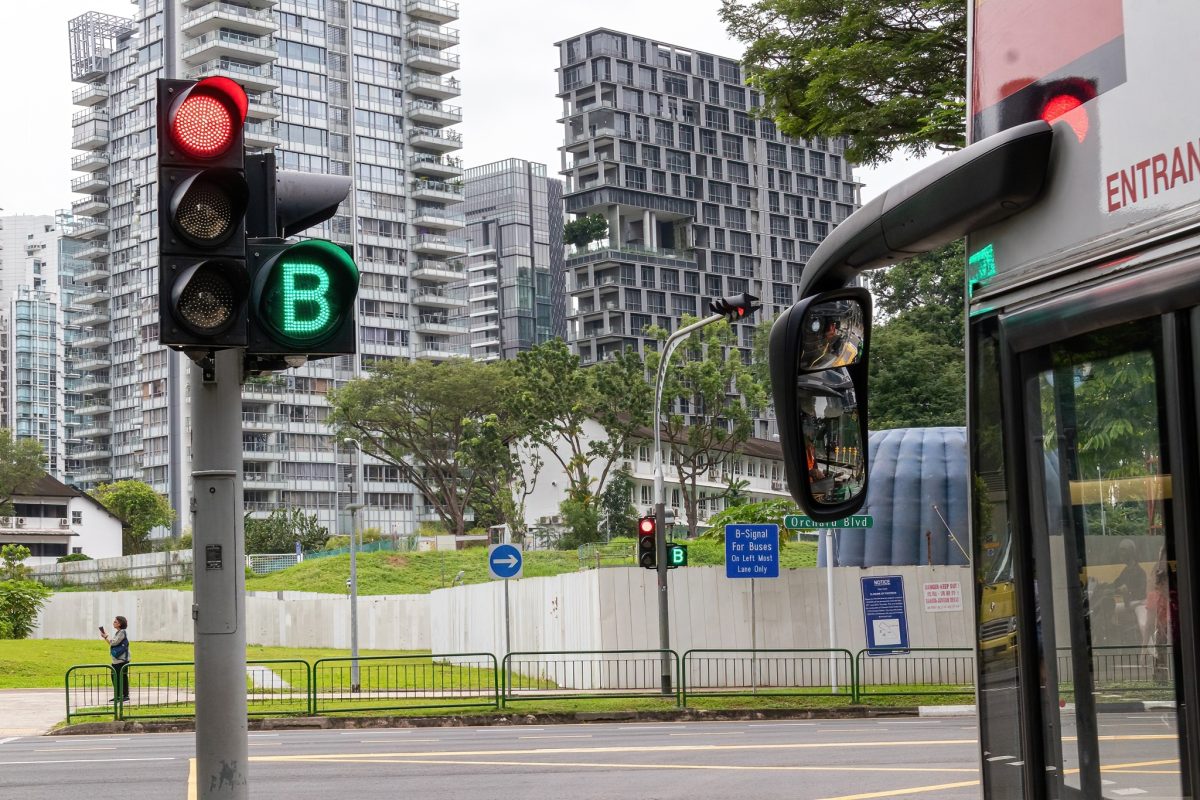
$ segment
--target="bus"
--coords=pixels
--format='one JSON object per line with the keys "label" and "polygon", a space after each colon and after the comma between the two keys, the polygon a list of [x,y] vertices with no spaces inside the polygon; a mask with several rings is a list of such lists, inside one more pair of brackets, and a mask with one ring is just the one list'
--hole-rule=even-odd
{"label": "bus", "polygon": [[[1183,798],[1200,796],[1200,669],[1195,631],[1200,600],[1200,260],[1200,3],[1190,0],[973,0],[968,17],[968,146],[885,192],[837,227],[811,257],[802,276],[801,299],[777,320],[770,335],[770,369],[790,490],[806,513],[818,520],[836,520],[860,509],[866,494],[871,303],[859,275],[966,237],[967,393],[981,790],[988,800],[1071,798]],[[813,336],[833,317],[862,343],[848,363],[834,366],[812,358]],[[829,424],[836,413],[842,447],[832,450],[817,433]]]}

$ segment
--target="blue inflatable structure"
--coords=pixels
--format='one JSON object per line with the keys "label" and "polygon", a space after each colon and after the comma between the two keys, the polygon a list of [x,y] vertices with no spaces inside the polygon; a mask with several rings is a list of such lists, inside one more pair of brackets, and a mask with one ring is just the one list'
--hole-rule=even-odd
{"label": "blue inflatable structure", "polygon": [[[838,566],[966,565],[968,548],[968,458],[965,427],[937,427],[932,428],[906,428],[871,432],[869,436],[870,469],[866,504],[859,514],[872,515],[873,528],[835,531],[834,564]],[[822,537],[818,564],[826,566],[825,544]]]}

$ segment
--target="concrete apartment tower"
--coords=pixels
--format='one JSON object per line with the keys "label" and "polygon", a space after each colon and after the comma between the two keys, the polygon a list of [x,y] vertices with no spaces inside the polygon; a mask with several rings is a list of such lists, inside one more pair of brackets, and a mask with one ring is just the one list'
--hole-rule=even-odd
{"label": "concrete apartment tower", "polygon": [[[460,328],[429,327],[424,320],[465,308],[466,300],[444,290],[464,277],[455,260],[465,256],[460,161],[452,155],[463,143],[451,126],[461,121],[461,109],[447,102],[459,95],[457,30],[446,25],[459,17],[457,4],[440,0],[180,0],[175,34],[180,78],[227,75],[248,91],[247,148],[275,151],[280,169],[352,175],[355,188],[333,219],[306,232],[352,246],[361,272],[358,356],[324,360],[246,385],[243,392],[244,493],[247,510],[262,516],[277,508],[301,507],[333,531],[341,509],[353,500],[356,450],[342,447],[327,424],[327,394],[377,360],[465,355]],[[143,479],[165,495],[186,520],[191,434],[186,376],[191,364],[158,344],[157,295],[155,84],[163,69],[162,2],[135,0],[132,20],[92,12],[70,21],[71,73],[77,83],[73,167],[81,173],[71,187],[85,196],[72,205],[74,256],[93,265],[74,274],[95,314],[66,353],[74,371],[85,375],[77,414],[86,418],[78,447],[85,452],[111,452],[111,457],[93,459],[77,482],[84,488],[106,480]],[[395,534],[412,531],[424,502],[393,468],[368,462],[364,469],[365,524]]]}
{"label": "concrete apartment tower", "polygon": [[520,352],[556,337],[565,338],[565,306],[563,290],[562,181],[547,177],[547,166],[515,158],[467,169],[465,177],[467,235],[471,246],[467,261],[468,312],[467,321],[471,356],[477,360],[512,359]]}
{"label": "concrete apartment tower", "polygon": [[[559,96],[563,102],[562,174],[566,176],[565,211],[571,215],[602,214],[608,222],[608,238],[567,255],[568,339],[585,364],[600,360],[617,349],[646,346],[645,327],[651,324],[674,330],[683,314],[706,316],[709,298],[748,291],[764,301],[758,320],[769,319],[795,301],[795,288],[805,261],[830,230],[859,207],[859,187],[838,139],[798,140],[779,134],[771,120],[755,116],[762,97],[747,85],[738,61],[609,29],[597,29],[559,42]],[[753,341],[753,323],[735,325],[742,357],[749,358]],[[760,419],[755,436],[770,436],[770,419]]]}

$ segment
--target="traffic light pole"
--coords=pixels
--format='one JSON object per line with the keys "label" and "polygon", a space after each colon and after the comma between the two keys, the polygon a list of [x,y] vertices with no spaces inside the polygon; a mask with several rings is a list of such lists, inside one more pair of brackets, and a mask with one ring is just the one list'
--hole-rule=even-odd
{"label": "traffic light pole", "polygon": [[666,340],[658,366],[655,389],[653,413],[654,457],[654,511],[656,519],[656,557],[661,663],[661,685],[663,695],[672,694],[672,676],[670,650],[668,599],[668,570],[666,541],[667,531],[665,509],[665,481],[661,435],[661,410],[668,363],[675,349],[693,332],[708,325],[725,319],[724,314],[715,314],[675,331]]}
{"label": "traffic light pole", "polygon": [[243,351],[236,348],[216,352],[205,364],[191,367],[193,478],[193,616],[195,632],[196,724],[196,783],[198,800],[245,800],[249,797],[247,720],[244,537],[242,489],[241,390]]}

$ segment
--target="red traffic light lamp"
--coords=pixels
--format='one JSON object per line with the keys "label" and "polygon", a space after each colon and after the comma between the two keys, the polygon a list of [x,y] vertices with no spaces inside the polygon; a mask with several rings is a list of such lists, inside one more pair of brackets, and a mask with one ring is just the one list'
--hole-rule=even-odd
{"label": "red traffic light lamp", "polygon": [[739,293],[720,298],[716,298],[710,301],[710,310],[715,314],[724,315],[730,322],[745,321],[762,306],[756,304],[759,298],[747,293]]}
{"label": "red traffic light lamp", "polygon": [[638,560],[639,566],[649,569],[657,568],[656,547],[656,538],[657,524],[654,515],[649,515],[638,519]]}

